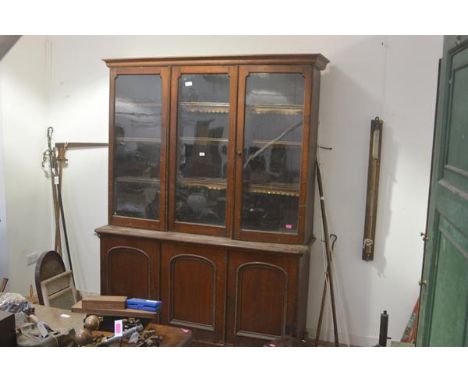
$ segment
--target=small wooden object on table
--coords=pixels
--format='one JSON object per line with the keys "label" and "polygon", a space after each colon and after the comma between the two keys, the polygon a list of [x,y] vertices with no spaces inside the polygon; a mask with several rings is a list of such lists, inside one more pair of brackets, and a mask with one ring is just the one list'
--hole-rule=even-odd
{"label": "small wooden object on table", "polygon": [[126,309],[126,304],[127,296],[113,296],[97,295],[95,296],[91,296],[83,297],[82,302],[82,309],[86,310],[103,309]]}

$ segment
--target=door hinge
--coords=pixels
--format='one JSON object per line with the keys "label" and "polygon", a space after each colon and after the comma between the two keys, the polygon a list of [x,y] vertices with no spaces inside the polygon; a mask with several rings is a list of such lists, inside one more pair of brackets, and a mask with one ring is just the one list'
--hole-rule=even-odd
{"label": "door hinge", "polygon": [[426,242],[429,238],[427,234],[428,233],[422,232],[421,231],[420,235],[423,241]]}

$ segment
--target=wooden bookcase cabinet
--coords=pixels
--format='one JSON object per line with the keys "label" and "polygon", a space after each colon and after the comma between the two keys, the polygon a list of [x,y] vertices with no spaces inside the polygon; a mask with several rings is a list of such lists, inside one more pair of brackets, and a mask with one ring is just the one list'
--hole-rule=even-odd
{"label": "wooden bookcase cabinet", "polygon": [[105,60],[110,72],[109,225],[96,229],[101,239],[101,293],[163,300],[161,323],[190,327],[199,343],[223,345],[257,345],[286,334],[304,337],[310,248],[313,241],[312,222],[320,79],[320,73],[328,62],[322,55],[275,55],[235,57]]}

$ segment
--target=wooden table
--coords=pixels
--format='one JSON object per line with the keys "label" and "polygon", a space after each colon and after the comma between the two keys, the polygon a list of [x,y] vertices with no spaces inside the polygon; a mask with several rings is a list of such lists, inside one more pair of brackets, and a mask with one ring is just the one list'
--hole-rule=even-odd
{"label": "wooden table", "polygon": [[[183,347],[191,345],[192,337],[192,332],[188,329],[178,328],[154,323],[150,323],[145,326],[145,330],[155,330],[156,335],[164,337],[163,338],[160,343],[159,347]],[[112,347],[116,347],[123,346],[121,347],[133,346],[128,344],[127,344],[125,340],[122,344],[116,343],[109,345]],[[112,332],[98,331],[96,333],[103,335],[107,337],[114,335]]]}
{"label": "wooden table", "polygon": [[[87,314],[73,312],[69,310],[42,306],[43,305],[34,305],[36,315],[40,320],[45,322],[53,329],[68,329],[72,328],[76,331],[83,328],[83,322]],[[190,346],[192,339],[192,332],[187,329],[172,327],[166,325],[162,325],[154,323],[150,323],[144,328],[156,330],[157,335],[164,336],[160,344],[161,347],[173,347]]]}
{"label": "wooden table", "polygon": [[35,315],[42,321],[46,322],[51,328],[56,330],[61,329],[68,329],[72,328],[76,331],[83,328],[83,322],[86,316],[85,314],[79,313],[74,313],[69,310],[50,307],[34,304],[35,311]]}

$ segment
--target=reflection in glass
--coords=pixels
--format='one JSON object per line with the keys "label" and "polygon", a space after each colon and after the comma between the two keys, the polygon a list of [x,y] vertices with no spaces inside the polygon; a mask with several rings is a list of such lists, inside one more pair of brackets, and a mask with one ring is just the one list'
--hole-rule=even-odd
{"label": "reflection in glass", "polygon": [[159,75],[119,75],[115,81],[114,150],[114,215],[159,220],[159,196],[160,190],[159,177],[160,171],[161,117],[161,100],[162,96],[161,79]]}
{"label": "reflection in glass", "polygon": [[229,77],[225,74],[194,74],[192,75],[182,75],[179,80],[177,133],[178,139],[177,147],[178,151],[177,162],[176,199],[176,221],[186,222],[221,226],[225,226],[226,192],[227,150],[229,127]]}
{"label": "reflection in glass", "polygon": [[242,219],[242,229],[293,233],[297,232],[303,120],[304,98],[304,79],[301,74],[265,73],[252,73],[247,77],[246,92],[246,102],[244,134]]}

